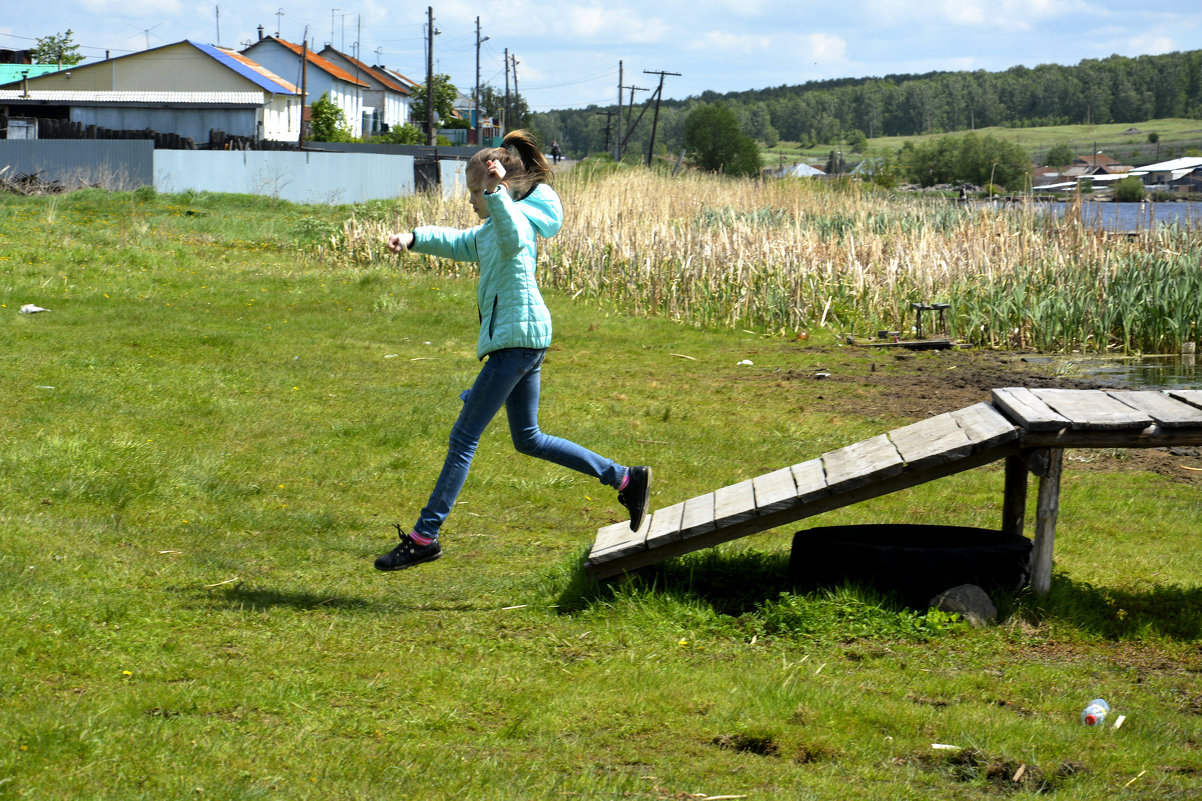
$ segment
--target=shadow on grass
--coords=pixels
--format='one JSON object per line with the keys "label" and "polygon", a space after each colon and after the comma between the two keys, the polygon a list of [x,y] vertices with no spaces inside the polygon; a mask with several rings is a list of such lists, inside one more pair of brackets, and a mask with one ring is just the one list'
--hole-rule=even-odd
{"label": "shadow on grass", "polygon": [[788,580],[789,553],[785,552],[766,553],[747,550],[732,552],[711,549],[660,563],[645,569],[636,574],[604,582],[597,582],[587,576],[583,567],[583,559],[577,560],[568,573],[556,602],[561,612],[573,612],[611,599],[618,587],[654,588],[667,597],[699,599],[704,601],[720,614],[737,616],[754,611],[764,602],[779,597],[780,593],[792,589]]}
{"label": "shadow on grass", "polygon": [[[811,594],[797,591],[789,579],[789,553],[711,549],[664,562],[622,579],[600,583],[587,578],[580,558],[557,581],[559,610],[569,613],[611,600],[622,586],[651,590],[670,598],[689,598],[703,601],[719,613],[736,617],[755,612],[784,593]],[[1046,597],[1038,597],[1028,592],[996,592],[994,598],[1002,619],[1015,616],[1035,622],[1062,621],[1083,632],[1109,640],[1131,640],[1154,637],[1186,642],[1202,640],[1202,586],[1152,586],[1145,590],[1116,589],[1074,580],[1058,572]],[[877,588],[863,587],[864,598],[877,598],[901,610],[905,606]]]}
{"label": "shadow on grass", "polygon": [[412,604],[398,604],[394,599],[385,602],[342,594],[273,589],[240,585],[236,585],[218,590],[191,590],[195,603],[209,607],[222,606],[231,609],[251,611],[279,608],[289,608],[306,611],[323,608],[341,610],[374,612],[394,614],[400,609],[427,612],[464,612],[479,611],[479,607],[468,604],[448,605]]}
{"label": "shadow on grass", "polygon": [[1068,622],[1082,631],[1111,640],[1125,640],[1156,637],[1188,642],[1202,639],[1202,586],[1184,587],[1177,585],[1153,586],[1145,590],[1117,589],[1074,580],[1058,572],[1053,578],[1048,596],[1041,598],[1029,594],[1018,601],[1014,613],[1037,622],[1052,619]]}

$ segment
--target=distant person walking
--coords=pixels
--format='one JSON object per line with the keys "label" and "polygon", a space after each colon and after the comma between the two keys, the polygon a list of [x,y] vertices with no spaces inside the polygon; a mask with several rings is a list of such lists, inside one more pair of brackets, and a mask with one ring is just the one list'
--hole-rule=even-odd
{"label": "distant person walking", "polygon": [[541,368],[551,337],[551,317],[536,284],[536,236],[553,237],[562,225],[562,205],[548,182],[551,169],[529,133],[518,130],[506,135],[502,147],[479,150],[466,165],[466,181],[472,207],[483,223],[467,230],[428,226],[388,236],[387,247],[394,253],[411,251],[479,264],[480,276],[477,295],[481,323],[476,356],[485,361],[471,389],[460,396],[464,403],[452,428],[445,462],[431,495],[412,530],[406,534],[397,523],[400,544],[374,561],[377,569],[387,571],[402,569],[441,557],[438,535],[466,480],[478,443],[490,421],[504,406],[516,450],[576,470],[618,490],[618,501],[629,510],[631,530],[638,530],[647,506],[651,471],[647,466],[625,467],[572,442],[542,433],[537,423]]}
{"label": "distant person walking", "polygon": [[553,140],[550,149],[554,164],[558,164],[561,158],[561,149],[557,140]]}

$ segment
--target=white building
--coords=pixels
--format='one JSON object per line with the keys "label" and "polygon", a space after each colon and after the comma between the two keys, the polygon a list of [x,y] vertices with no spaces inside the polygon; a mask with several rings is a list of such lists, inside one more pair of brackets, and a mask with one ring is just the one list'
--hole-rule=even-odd
{"label": "white building", "polygon": [[[327,59],[300,45],[273,36],[265,36],[241,52],[246,57],[305,88],[304,104],[311,108],[313,102],[325,95],[342,111],[353,136],[362,137],[363,130],[364,91],[369,88],[368,84]],[[302,68],[302,52],[306,57]]]}
{"label": "white building", "polygon": [[382,68],[369,66],[352,56],[343,53],[328,45],[318,54],[368,85],[363,91],[362,129],[365,136],[381,135],[389,130],[409,123],[411,90],[403,81]]}

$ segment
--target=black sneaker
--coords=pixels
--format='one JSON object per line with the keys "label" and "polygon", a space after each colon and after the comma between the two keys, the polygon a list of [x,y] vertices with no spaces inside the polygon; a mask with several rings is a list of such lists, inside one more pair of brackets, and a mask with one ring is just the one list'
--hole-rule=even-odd
{"label": "black sneaker", "polygon": [[632,531],[637,531],[641,523],[649,501],[649,486],[652,474],[651,468],[644,466],[630,467],[629,480],[624,490],[619,491],[618,496],[619,503],[626,507],[631,515],[630,526]]}
{"label": "black sneaker", "polygon": [[[442,554],[441,547],[436,539],[427,545],[420,545],[413,541],[408,534],[401,533],[401,543],[392,550],[376,559],[374,565],[376,569],[383,571],[395,571],[438,559]],[[398,532],[400,532],[400,526],[396,525]]]}

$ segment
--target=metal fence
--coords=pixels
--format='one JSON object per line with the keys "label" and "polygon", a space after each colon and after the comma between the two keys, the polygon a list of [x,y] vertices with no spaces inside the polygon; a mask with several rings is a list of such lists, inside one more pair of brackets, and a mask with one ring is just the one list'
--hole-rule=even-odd
{"label": "metal fence", "polygon": [[177,151],[161,150],[154,153],[154,186],[159,192],[176,193],[191,190],[263,195],[299,203],[318,204],[340,204],[395,198],[414,193],[414,167],[412,157],[387,155],[262,151]]}
{"label": "metal fence", "polygon": [[[8,166],[7,176],[37,173],[42,181],[58,181],[68,186],[98,186],[113,190],[128,190],[151,184],[159,192],[206,191],[264,195],[299,203],[338,204],[397,198],[439,185],[445,197],[463,194],[465,161],[477,148],[417,148],[398,146],[347,146],[327,149],[323,152],[156,150],[148,140],[0,140],[0,171]],[[416,177],[420,166],[423,180]]]}
{"label": "metal fence", "polygon": [[155,153],[153,143],[148,140],[0,140],[0,171],[7,167],[6,178],[24,174],[35,174],[44,182],[59,182],[69,187],[98,186],[115,190],[128,190],[153,183]]}

